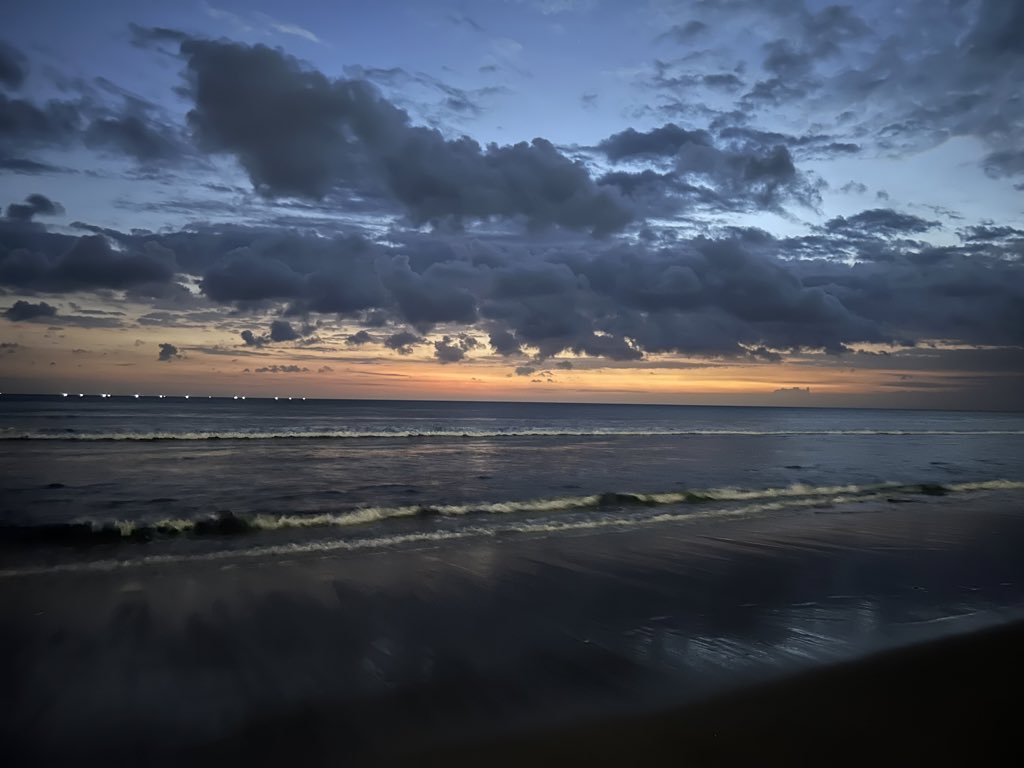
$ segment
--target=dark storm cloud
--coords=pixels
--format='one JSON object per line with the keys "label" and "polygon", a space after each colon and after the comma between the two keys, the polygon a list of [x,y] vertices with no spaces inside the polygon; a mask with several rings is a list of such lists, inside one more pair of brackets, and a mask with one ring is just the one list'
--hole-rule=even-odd
{"label": "dark storm cloud", "polygon": [[176,29],[160,27],[145,27],[132,23],[128,23],[132,44],[138,47],[143,48],[162,43],[168,43],[179,44],[191,38],[187,33]]}
{"label": "dark storm cloud", "polygon": [[659,172],[649,168],[639,172],[612,172],[601,178],[603,184],[616,186],[639,203],[638,191],[647,192],[647,205],[659,203],[658,197],[676,197],[713,207],[731,210],[749,208],[779,208],[783,202],[792,200],[813,208],[820,198],[817,185],[797,170],[791,153],[782,136],[745,130],[719,130],[717,139],[705,131],[689,131],[669,123],[644,133],[629,128],[602,141],[597,148],[612,162],[646,160],[654,161],[661,170],[669,162],[672,169]]}
{"label": "dark storm cloud", "polygon": [[467,137],[448,141],[436,130],[412,125],[407,114],[386,100],[365,80],[331,79],[275,49],[217,41],[186,40],[181,46],[194,105],[188,121],[200,146],[207,151],[235,155],[259,192],[268,196],[295,196],[320,199],[335,187],[357,188],[367,193],[386,196],[401,204],[414,223],[432,223],[517,216],[538,227],[555,225],[602,234],[623,228],[633,218],[610,191],[597,188],[583,164],[571,161],[543,139],[514,145],[482,147]]}
{"label": "dark storm cloud", "polygon": [[25,205],[15,208],[15,216],[0,220],[0,284],[14,288],[62,293],[80,290],[143,288],[147,285],[169,283],[175,274],[174,253],[156,242],[140,242],[115,250],[106,236],[92,235],[77,237],[48,232],[40,225],[25,219],[30,214],[59,211],[59,206],[43,196],[31,196]]}
{"label": "dark storm cloud", "polygon": [[255,335],[251,329],[244,329],[239,334],[242,339],[245,346],[258,347],[264,346],[267,342],[265,337]]}
{"label": "dark storm cloud", "polygon": [[1024,174],[1024,150],[1001,150],[987,155],[983,161],[983,166],[986,173],[995,178],[1020,175]]}
{"label": "dark storm cloud", "polygon": [[35,215],[59,215],[64,213],[64,209],[60,204],[53,201],[41,194],[33,193],[27,197],[25,203],[17,204],[10,204],[6,209],[6,218],[17,221],[31,221]]}
{"label": "dark storm cloud", "polygon": [[0,170],[27,175],[36,174],[63,172],[69,171],[61,167],[24,158],[12,157],[2,157],[0,160]]}
{"label": "dark storm cloud", "polygon": [[384,346],[401,354],[411,354],[413,346],[424,343],[424,339],[417,335],[407,331],[403,331],[391,335],[384,339]]}
{"label": "dark storm cloud", "polygon": [[[74,97],[37,102],[27,97],[16,99],[0,92],[0,154],[16,158],[34,149],[56,148],[65,149],[82,146],[132,158],[141,162],[178,160],[188,152],[178,130],[161,118],[155,105],[101,78],[89,81],[79,78],[71,78],[61,84],[61,90]],[[0,44],[0,82],[12,83],[18,77],[11,67],[10,50]]]}
{"label": "dark storm cloud", "polygon": [[1024,6],[1012,0],[981,0],[976,24],[967,37],[966,50],[973,55],[988,57],[1019,56],[1024,55],[1024,40],[1019,31],[1024,28]]}
{"label": "dark storm cloud", "polygon": [[[87,328],[118,328],[123,326],[121,320],[114,316],[102,316],[108,313],[95,313],[84,310],[79,310],[78,314],[67,315],[59,313],[58,308],[44,301],[36,303],[18,299],[13,305],[3,312],[3,316],[11,322],[21,322],[44,323],[54,328],[62,328],[68,326]],[[72,304],[73,310],[76,305]]]}
{"label": "dark storm cloud", "polygon": [[169,362],[176,358],[181,356],[179,350],[175,345],[168,343],[159,343],[159,349],[158,360],[160,361]]}
{"label": "dark storm cloud", "polygon": [[[272,321],[267,334],[257,336],[251,329],[242,330],[239,334],[245,346],[256,347],[262,347],[269,344],[291,341],[300,341],[314,331],[314,327],[308,326],[297,329],[288,321],[278,319]],[[314,338],[306,341],[315,343],[320,340]]]}
{"label": "dark storm cloud", "polygon": [[[762,230],[733,228],[702,236],[653,237],[633,243],[596,242],[581,235],[540,241],[391,231],[386,246],[351,237],[320,237],[313,233],[230,226],[199,226],[182,232],[124,233],[107,230],[80,238],[47,232],[37,223],[6,220],[0,228],[0,283],[36,293],[118,289],[157,296],[161,286],[185,291],[185,299],[158,298],[184,321],[199,300],[281,314],[277,328],[244,331],[240,344],[296,343],[314,331],[310,314],[334,315],[347,326],[412,328],[375,337],[363,329],[346,339],[350,346],[376,341],[406,354],[439,324],[448,338],[432,339],[434,356],[452,363],[464,358],[476,336],[485,334],[494,353],[507,357],[527,353],[542,359],[569,353],[625,361],[662,353],[775,361],[790,350],[817,349],[840,355],[859,342],[913,342],[940,338],[972,344],[1024,344],[1024,288],[1020,237],[1014,227],[979,226],[962,230],[960,246],[935,247],[915,240],[935,222],[884,208],[831,220],[803,237],[777,238]],[[195,297],[177,284],[194,275],[206,297]]]}
{"label": "dark storm cloud", "polygon": [[496,354],[503,356],[511,356],[520,354],[523,351],[521,345],[514,335],[508,331],[503,329],[490,330],[489,337],[489,344]]}
{"label": "dark storm cloud", "polygon": [[838,216],[829,220],[823,225],[827,230],[852,235],[880,236],[887,237],[920,234],[940,226],[940,222],[927,220],[917,216],[898,212],[891,209],[870,209],[849,217]]}
{"label": "dark storm cloud", "polygon": [[435,324],[447,322],[470,323],[477,318],[476,301],[471,292],[457,284],[463,280],[474,277],[471,267],[462,263],[432,264],[421,273],[414,271],[405,257],[398,257],[388,264],[383,281],[393,295],[402,317],[418,329],[425,331]]}
{"label": "dark storm cloud", "polygon": [[175,132],[169,127],[148,120],[142,115],[120,115],[111,117],[101,117],[92,121],[84,133],[83,139],[86,146],[93,149],[111,150],[121,155],[125,155],[144,162],[175,159],[183,153],[181,143]]}
{"label": "dark storm cloud", "polygon": [[19,322],[32,320],[36,320],[40,318],[54,318],[57,314],[57,308],[45,302],[40,302],[35,304],[22,300],[18,300],[11,306],[4,311],[3,316],[13,322]]}
{"label": "dark storm cloud", "polygon": [[0,92],[0,148],[12,150],[28,147],[49,146],[66,146],[75,137],[81,123],[80,108],[74,102],[52,100],[39,107],[26,99],[10,98]]}
{"label": "dark storm cloud", "polygon": [[244,302],[288,298],[302,293],[304,279],[289,267],[278,261],[255,257],[243,253],[230,256],[227,260],[209,269],[202,280],[201,286],[204,293],[215,301],[224,303],[233,301]]}
{"label": "dark storm cloud", "polygon": [[[0,92],[0,151],[13,156],[38,148],[72,148],[80,142],[86,147],[128,157],[143,163],[157,161],[178,161],[187,150],[175,129],[135,108],[128,111],[108,108],[81,100],[76,102],[52,100],[41,106],[24,99],[11,99]],[[24,159],[21,163],[35,163]]]}
{"label": "dark storm cloud", "polygon": [[27,63],[23,54],[12,46],[0,39],[0,84],[11,89],[19,89],[27,76]]}
{"label": "dark storm cloud", "polygon": [[967,241],[980,242],[1001,242],[1012,241],[1024,238],[1024,230],[1009,226],[981,225],[966,227],[960,235]]}
{"label": "dark storm cloud", "polygon": [[461,334],[456,337],[446,335],[434,343],[435,357],[443,363],[459,362],[464,359],[468,351],[477,347],[478,343],[475,338],[467,334]]}
{"label": "dark storm cloud", "polygon": [[373,342],[373,338],[366,330],[361,330],[346,337],[345,341],[347,345],[358,346]]}
{"label": "dark storm cloud", "polygon": [[291,341],[300,339],[302,335],[288,322],[283,320],[272,320],[269,334],[271,341],[276,342]]}
{"label": "dark storm cloud", "polygon": [[699,146],[710,147],[714,144],[711,135],[704,130],[688,131],[671,122],[661,127],[645,132],[639,132],[630,128],[609,137],[598,144],[598,148],[609,160],[618,161],[640,157],[672,157],[684,146],[692,144]]}

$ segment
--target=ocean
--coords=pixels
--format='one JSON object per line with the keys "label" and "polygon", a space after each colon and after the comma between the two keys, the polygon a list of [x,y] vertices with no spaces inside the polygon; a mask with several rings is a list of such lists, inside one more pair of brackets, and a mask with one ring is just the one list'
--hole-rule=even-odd
{"label": "ocean", "polygon": [[654,712],[785,675],[1024,619],[1024,414],[780,408],[4,395],[0,399],[0,674],[0,739],[32,764],[265,764],[287,760],[360,763],[477,739]]}
{"label": "ocean", "polygon": [[0,398],[0,536],[13,562],[55,564],[116,557],[193,556],[288,546],[291,550],[366,547],[526,532],[555,535],[565,531],[649,525],[675,518],[794,513],[845,501],[867,501],[896,495],[912,497],[1024,486],[1024,414],[784,408],[508,403],[6,395]]}

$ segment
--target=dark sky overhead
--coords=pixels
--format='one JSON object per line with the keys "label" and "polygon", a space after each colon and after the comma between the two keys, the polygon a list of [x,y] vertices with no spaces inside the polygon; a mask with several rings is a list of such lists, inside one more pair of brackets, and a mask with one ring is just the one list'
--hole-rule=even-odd
{"label": "dark sky overhead", "polygon": [[459,2],[104,2],[43,1],[7,9],[0,39],[0,390],[5,391],[157,391],[225,394],[993,408],[1024,408],[1024,1],[914,0],[836,5],[810,0],[486,0]]}

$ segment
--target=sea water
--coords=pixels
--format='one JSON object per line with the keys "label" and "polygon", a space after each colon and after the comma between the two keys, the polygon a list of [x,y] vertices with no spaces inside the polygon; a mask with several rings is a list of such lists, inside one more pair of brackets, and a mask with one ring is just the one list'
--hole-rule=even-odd
{"label": "sea water", "polygon": [[786,515],[846,502],[1024,488],[1024,414],[837,409],[582,404],[72,396],[3,396],[0,400],[0,557],[21,567],[145,557],[213,557],[268,550],[347,549],[520,533],[555,536],[568,531],[649,525],[690,516]]}

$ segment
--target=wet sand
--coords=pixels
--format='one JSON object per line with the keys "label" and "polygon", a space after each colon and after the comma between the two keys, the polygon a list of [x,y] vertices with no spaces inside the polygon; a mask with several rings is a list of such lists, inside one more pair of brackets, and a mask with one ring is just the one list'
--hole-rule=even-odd
{"label": "wet sand", "polygon": [[581,765],[596,766],[657,765],[963,765],[1018,764],[1024,754],[1019,737],[1020,693],[1024,680],[1020,651],[1024,644],[1024,622],[911,646],[838,665],[812,670],[772,683],[749,687],[686,707],[645,717],[626,717],[557,730],[544,730],[512,739],[485,740],[417,753],[412,751],[390,761],[394,765]]}
{"label": "wet sand", "polygon": [[[942,741],[996,738],[977,729],[999,721],[1005,688],[1017,691],[1009,659],[1021,629],[984,633],[1020,619],[1024,605],[1024,509],[1020,494],[992,493],[903,504],[872,504],[742,519],[695,521],[579,535],[469,539],[437,546],[300,557],[132,564],[111,569],[7,575],[0,579],[1,740],[20,764],[180,764],[361,763],[512,758],[622,760],[649,745],[651,758],[679,753],[704,761],[749,757],[757,739],[785,756],[790,741],[838,748],[872,743],[902,715],[908,737],[930,728]],[[966,633],[968,639],[885,657],[879,653]],[[738,752],[712,750],[724,740]],[[914,712],[931,712],[913,727]],[[689,754],[674,737],[686,734]]]}

